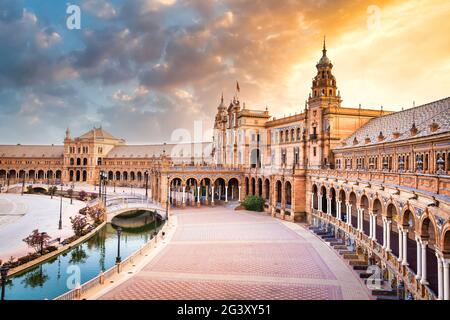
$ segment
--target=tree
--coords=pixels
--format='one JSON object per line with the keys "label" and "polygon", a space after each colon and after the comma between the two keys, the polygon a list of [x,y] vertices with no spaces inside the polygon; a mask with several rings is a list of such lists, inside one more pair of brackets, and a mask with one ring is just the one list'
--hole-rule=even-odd
{"label": "tree", "polygon": [[257,211],[263,211],[264,209],[264,200],[263,198],[259,196],[255,196],[251,195],[252,196],[248,196],[242,203],[242,204],[246,210]]}
{"label": "tree", "polygon": [[104,219],[106,212],[105,208],[102,206],[96,205],[88,208],[87,214],[95,221],[96,225],[97,224],[101,223]]}
{"label": "tree", "polygon": [[87,195],[87,193],[83,190],[81,190],[78,195],[79,199],[79,200],[84,201],[86,199]]}
{"label": "tree", "polygon": [[36,252],[40,252],[42,255],[44,249],[48,244],[51,238],[46,232],[41,232],[40,233],[38,229],[35,229],[31,234],[24,239],[23,240],[29,247],[33,248]]}
{"label": "tree", "polygon": [[68,188],[67,193],[69,196],[71,201],[71,205],[72,203],[73,191],[74,193],[73,189],[69,189]]}
{"label": "tree", "polygon": [[57,187],[55,186],[50,186],[48,190],[48,192],[51,196],[52,199],[53,197],[53,196],[56,192],[57,191]]}
{"label": "tree", "polygon": [[75,235],[80,236],[81,236],[84,234],[85,228],[88,226],[87,217],[78,215],[74,217],[70,217],[70,221],[71,221],[73,232],[74,230]]}
{"label": "tree", "polygon": [[27,185],[27,191],[25,191],[29,194],[33,194],[34,192],[33,186],[29,185],[28,187]]}

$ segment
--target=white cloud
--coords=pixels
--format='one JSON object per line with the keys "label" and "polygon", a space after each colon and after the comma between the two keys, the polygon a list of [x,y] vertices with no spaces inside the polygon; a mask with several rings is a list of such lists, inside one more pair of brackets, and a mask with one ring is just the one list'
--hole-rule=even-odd
{"label": "white cloud", "polygon": [[42,30],[36,34],[35,39],[37,45],[41,48],[46,49],[50,47],[56,43],[60,42],[62,38],[61,37],[58,33],[53,31]]}
{"label": "white cloud", "polygon": [[108,2],[105,0],[85,0],[85,1],[82,6],[83,9],[94,15],[99,18],[106,19],[110,19],[116,16],[117,12],[113,5],[112,5]]}

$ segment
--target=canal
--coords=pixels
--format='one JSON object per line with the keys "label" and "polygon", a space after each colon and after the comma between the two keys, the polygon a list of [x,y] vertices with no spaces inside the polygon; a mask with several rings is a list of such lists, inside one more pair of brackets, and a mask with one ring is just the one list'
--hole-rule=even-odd
{"label": "canal", "polygon": [[[72,289],[77,280],[82,284],[97,276],[102,271],[108,270],[114,265],[117,254],[117,234],[115,226],[108,223],[93,236],[88,240],[53,258],[8,279],[5,289],[5,300],[36,300],[53,299],[66,292]],[[120,252],[122,261],[137,250],[150,240],[155,230],[155,221],[152,221],[146,225],[129,228],[122,228]],[[158,220],[157,224],[158,228],[162,227],[162,222]]]}

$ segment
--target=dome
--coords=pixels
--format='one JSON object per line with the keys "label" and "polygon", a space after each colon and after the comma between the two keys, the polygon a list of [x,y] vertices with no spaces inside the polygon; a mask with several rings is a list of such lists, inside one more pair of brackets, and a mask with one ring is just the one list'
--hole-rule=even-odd
{"label": "dome", "polygon": [[320,60],[319,63],[320,65],[331,64],[331,61],[330,60],[326,55],[325,53]]}

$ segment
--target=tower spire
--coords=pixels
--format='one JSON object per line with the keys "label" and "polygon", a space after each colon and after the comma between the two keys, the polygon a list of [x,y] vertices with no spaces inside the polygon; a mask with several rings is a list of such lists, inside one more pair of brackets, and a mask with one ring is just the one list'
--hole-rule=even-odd
{"label": "tower spire", "polygon": [[326,35],[324,35],[323,48],[322,52],[323,50],[323,55],[325,56],[327,51],[326,46]]}

